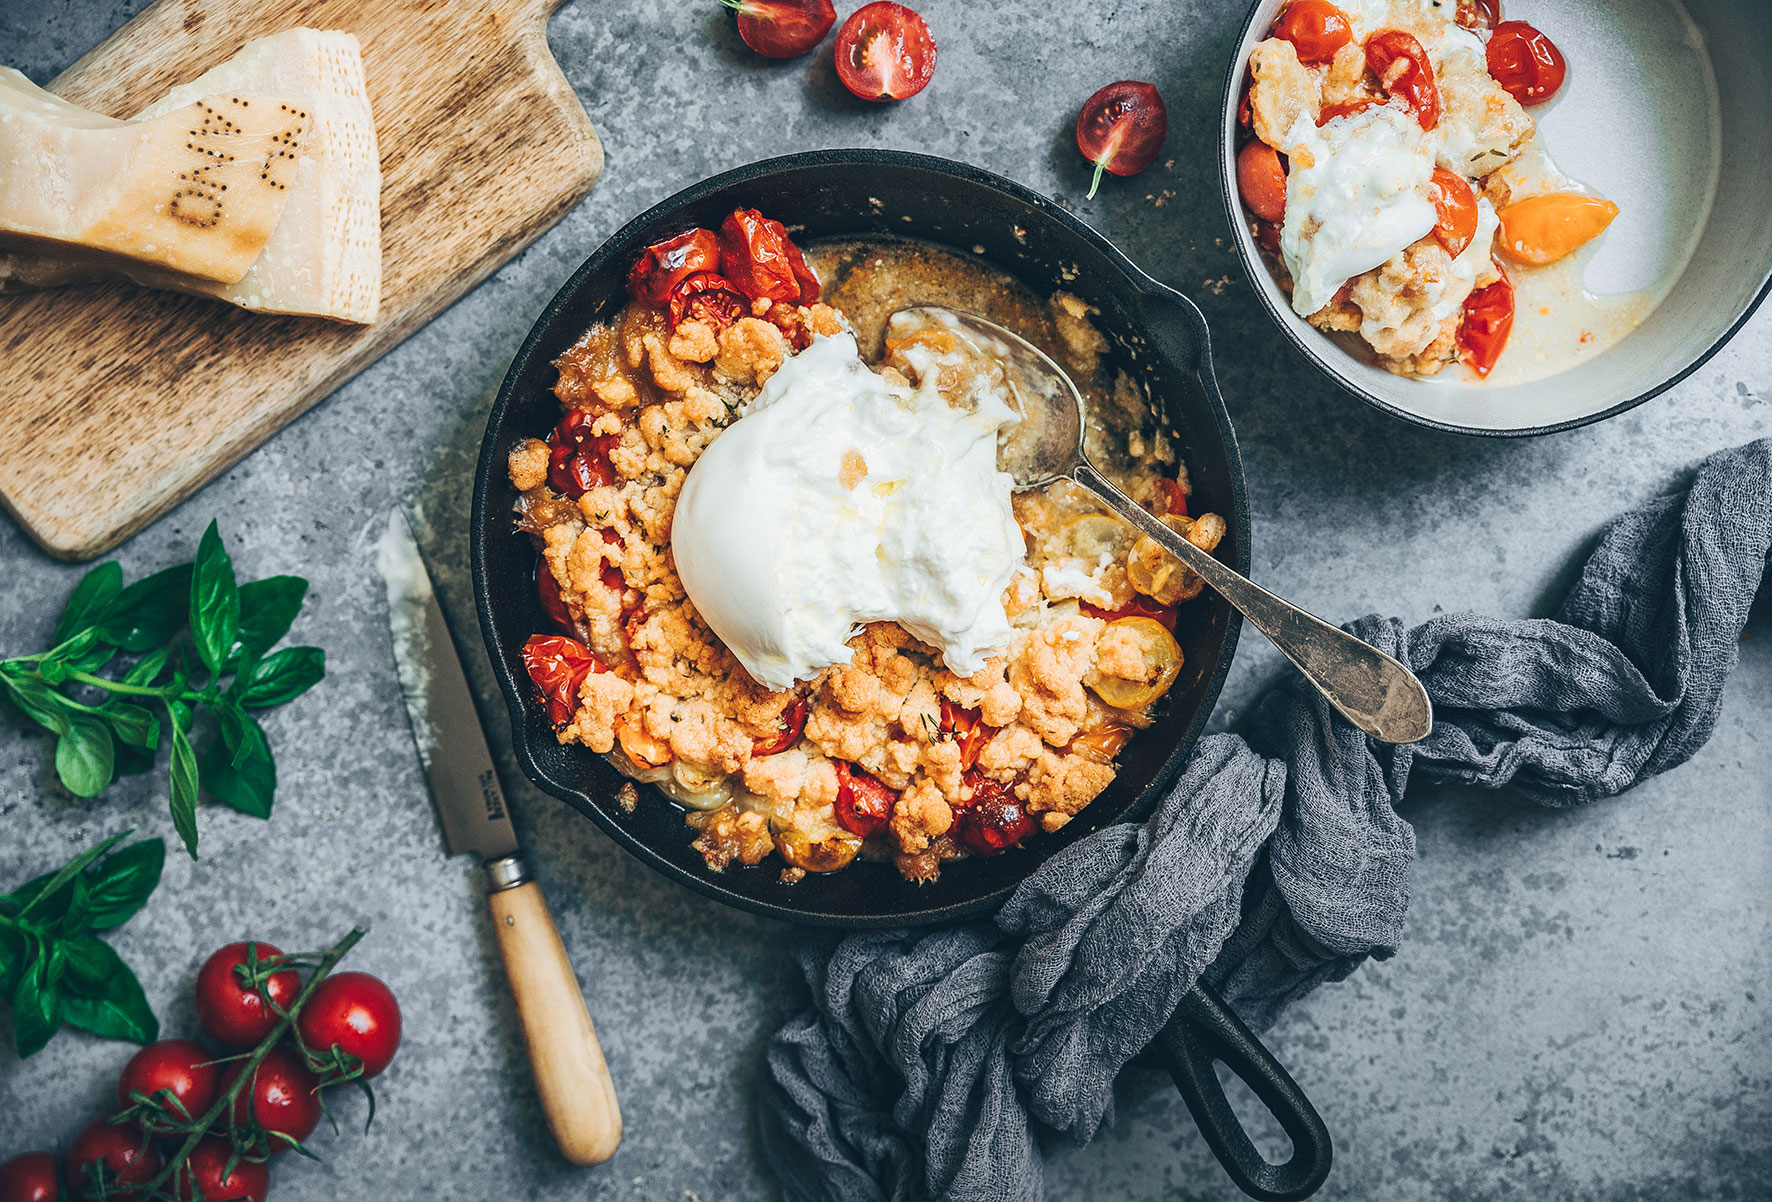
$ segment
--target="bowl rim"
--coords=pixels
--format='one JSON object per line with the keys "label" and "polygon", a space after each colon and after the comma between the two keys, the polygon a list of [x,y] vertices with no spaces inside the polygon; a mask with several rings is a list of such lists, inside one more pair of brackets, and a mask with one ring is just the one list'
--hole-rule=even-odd
{"label": "bowl rim", "polygon": [[1416,426],[1454,434],[1500,438],[1524,438],[1572,430],[1614,417],[1661,395],[1700,369],[1743,328],[1772,291],[1772,263],[1768,266],[1755,293],[1729,327],[1690,362],[1646,390],[1605,409],[1565,421],[1541,425],[1503,428],[1470,426],[1430,418],[1399,407],[1362,388],[1333,365],[1319,349],[1323,345],[1345,355],[1323,334],[1306,341],[1279,310],[1269,288],[1278,289],[1259,253],[1251,253],[1251,243],[1236,186],[1234,109],[1241,101],[1241,87],[1247,67],[1246,45],[1267,0],[1252,0],[1233,44],[1218,116],[1219,183],[1233,242],[1250,284],[1276,326],[1310,362],[1344,390],[1377,409]]}
{"label": "bowl rim", "polygon": [[[495,634],[485,545],[489,499],[502,467],[492,452],[523,375],[543,342],[592,276],[637,233],[714,193],[781,171],[823,166],[881,165],[926,169],[989,187],[1060,222],[1102,254],[1139,296],[1165,303],[1180,312],[1199,344],[1198,377],[1216,421],[1215,433],[1228,459],[1230,481],[1229,525],[1237,540],[1232,566],[1246,576],[1251,566],[1252,519],[1240,450],[1213,367],[1209,330],[1200,309],[1185,295],[1148,276],[1103,235],[1055,202],[1008,178],[960,161],[913,152],[871,148],[804,151],[753,162],[713,175],[654,204],[613,232],[574,270],[537,317],[512,360],[490,410],[477,461],[469,528],[470,574],[479,629],[511,723],[513,756],[530,783],[589,817],[622,848],[668,878],[707,897],[748,912],[796,924],[855,929],[897,928],[958,922],[998,908],[1028,875],[961,901],[881,915],[858,915],[801,908],[749,896],[725,887],[716,875],[692,871],[661,854],[581,790],[552,779],[537,762],[529,739],[526,698]],[[1234,657],[1242,625],[1242,615],[1230,608],[1217,661],[1204,686],[1201,702],[1179,735],[1153,779],[1107,823],[1143,820],[1184,770],[1215,709]]]}

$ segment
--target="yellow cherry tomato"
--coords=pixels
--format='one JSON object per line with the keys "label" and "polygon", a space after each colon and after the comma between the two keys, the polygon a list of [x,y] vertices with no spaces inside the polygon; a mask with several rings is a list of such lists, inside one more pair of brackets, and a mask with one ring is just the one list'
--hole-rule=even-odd
{"label": "yellow cherry tomato", "polygon": [[776,820],[771,825],[777,853],[792,866],[809,873],[827,873],[843,868],[856,858],[862,847],[863,839],[831,823],[824,829],[810,830],[798,823]]}
{"label": "yellow cherry tomato", "polygon": [[1544,265],[1558,260],[1586,244],[1605,230],[1619,212],[1617,204],[1603,198],[1569,193],[1555,193],[1528,197],[1507,206],[1499,212],[1502,253],[1514,261],[1529,265]]}
{"label": "yellow cherry tomato", "polygon": [[1113,632],[1132,636],[1141,660],[1133,677],[1129,678],[1097,671],[1085,683],[1109,706],[1124,710],[1137,710],[1151,704],[1166,693],[1177,677],[1183,661],[1182,651],[1172,634],[1159,622],[1149,617],[1136,616],[1114,620],[1103,633],[1103,639]]}

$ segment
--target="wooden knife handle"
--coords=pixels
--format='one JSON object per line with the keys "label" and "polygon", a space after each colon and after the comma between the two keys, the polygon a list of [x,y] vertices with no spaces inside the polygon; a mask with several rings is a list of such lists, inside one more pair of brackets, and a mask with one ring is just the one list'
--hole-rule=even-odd
{"label": "wooden knife handle", "polygon": [[622,1123],[613,1084],[578,981],[538,883],[529,881],[488,894],[501,954],[523,1031],[542,1108],[564,1158],[576,1165],[599,1164],[614,1155],[622,1136]]}

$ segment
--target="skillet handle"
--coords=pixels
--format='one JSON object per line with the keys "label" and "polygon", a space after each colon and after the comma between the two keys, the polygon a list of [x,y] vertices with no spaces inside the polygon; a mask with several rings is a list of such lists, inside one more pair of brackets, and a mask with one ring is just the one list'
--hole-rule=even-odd
{"label": "skillet handle", "polygon": [[[1327,1128],[1296,1082],[1205,982],[1195,982],[1157,1038],[1156,1047],[1207,1142],[1234,1183],[1247,1194],[1264,1202],[1294,1202],[1314,1194],[1326,1180],[1332,1164],[1331,1140]],[[1267,1161],[1251,1142],[1229,1102],[1213,1066],[1221,1060],[1260,1098],[1290,1137],[1293,1147],[1292,1159],[1278,1166]]]}

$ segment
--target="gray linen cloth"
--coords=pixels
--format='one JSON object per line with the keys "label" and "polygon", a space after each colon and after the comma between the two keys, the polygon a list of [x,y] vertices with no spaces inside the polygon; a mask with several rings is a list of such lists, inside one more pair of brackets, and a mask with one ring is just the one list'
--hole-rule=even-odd
{"label": "gray linen cloth", "polygon": [[1436,703],[1435,731],[1407,748],[1375,744],[1343,721],[1296,675],[1259,704],[1245,738],[1225,733],[1202,740],[1184,776],[1146,823],[1109,826],[1052,858],[1021,885],[995,918],[955,927],[813,939],[797,953],[811,1000],[773,1037],[766,1054],[762,1135],[789,1202],[936,1198],[970,1202],[1042,1199],[1041,1140],[1063,1135],[1084,1143],[1111,1117],[1112,1084],[1123,1066],[1151,1042],[1193,980],[1203,975],[1258,1029],[1290,1001],[1398,948],[1410,893],[1413,829],[1395,813],[1411,774],[1490,787],[1507,785],[1548,806],[1588,804],[1684,762],[1707,740],[1772,543],[1772,438],[1711,456],[1686,491],[1625,514],[1610,527],[1554,618],[1510,622],[1458,614],[1407,629],[1395,619],[1363,618],[1348,629],[1411,665]]}

